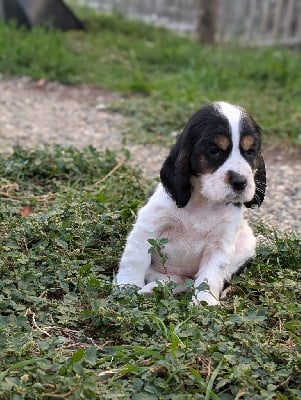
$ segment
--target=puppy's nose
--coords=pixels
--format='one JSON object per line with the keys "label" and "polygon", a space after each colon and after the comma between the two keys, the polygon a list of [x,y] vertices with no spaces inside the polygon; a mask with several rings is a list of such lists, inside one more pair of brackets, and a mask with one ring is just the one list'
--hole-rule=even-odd
{"label": "puppy's nose", "polygon": [[230,170],[228,173],[229,182],[232,187],[235,191],[242,191],[247,185],[247,180],[244,176],[239,174],[234,171]]}

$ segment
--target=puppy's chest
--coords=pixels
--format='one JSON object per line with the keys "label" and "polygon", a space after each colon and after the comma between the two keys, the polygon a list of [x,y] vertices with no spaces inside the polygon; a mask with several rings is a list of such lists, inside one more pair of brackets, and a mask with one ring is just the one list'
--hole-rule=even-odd
{"label": "puppy's chest", "polygon": [[178,244],[183,241],[187,242],[191,244],[195,241],[199,242],[204,240],[209,232],[208,226],[207,228],[205,223],[204,225],[198,221],[191,219],[187,219],[173,218],[167,226],[162,230],[161,235],[162,237],[166,237],[168,239],[168,243]]}
{"label": "puppy's chest", "polygon": [[168,238],[170,242],[177,241],[181,241],[185,240],[190,243],[196,241],[199,243],[206,240],[209,236],[213,236],[223,227],[225,228],[230,222],[229,214],[225,212],[217,212],[213,213],[205,210],[202,212],[184,212],[169,216],[169,220],[168,221],[162,230],[161,236]]}
{"label": "puppy's chest", "polygon": [[[166,267],[169,273],[189,277],[193,277],[197,272],[201,261],[203,249],[207,244],[211,244],[228,236],[229,232],[229,227],[231,223],[231,214],[223,210],[214,213],[206,211],[197,213],[185,213],[184,210],[176,215],[171,215],[167,222],[160,232],[160,237],[165,237],[168,241],[162,252],[167,255]],[[152,260],[153,268],[163,273],[161,261],[159,254],[152,254]]]}
{"label": "puppy's chest", "polygon": [[160,236],[166,238],[168,241],[163,251],[168,255],[168,264],[177,265],[192,265],[190,266],[198,265],[204,246],[214,230],[215,221],[207,219],[205,215],[199,216],[193,216],[191,217],[186,215],[183,217],[173,217],[169,222],[162,230]]}

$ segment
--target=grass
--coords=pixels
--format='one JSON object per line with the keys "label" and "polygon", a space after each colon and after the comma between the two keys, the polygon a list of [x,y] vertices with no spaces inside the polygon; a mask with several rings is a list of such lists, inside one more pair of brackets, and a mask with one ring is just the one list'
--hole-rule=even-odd
{"label": "grass", "polygon": [[[232,293],[221,307],[189,306],[193,288],[188,280],[188,293],[174,297],[170,286],[160,286],[150,298],[139,296],[133,288],[121,292],[112,287],[112,277],[136,212],[145,200],[147,185],[136,170],[111,152],[100,152],[91,147],[81,151],[67,147],[54,146],[29,150],[15,148],[13,155],[0,155],[0,398],[5,400],[34,399],[206,399],[262,399],[295,400],[301,398],[301,358],[300,239],[295,233],[279,233],[258,225],[255,229],[265,237],[265,242],[259,246],[257,257],[240,276],[234,279]],[[180,129],[191,112],[203,102],[222,98],[245,105],[255,114],[270,140],[286,137],[296,144],[300,137],[300,54],[277,48],[267,49],[204,48],[191,41],[160,29],[152,29],[142,24],[124,21],[120,16],[108,17],[83,13],[88,31],[65,34],[36,28],[30,32],[0,24],[0,71],[6,76],[25,75],[71,83],[87,83],[123,93],[125,101],[111,107],[129,116],[126,136],[138,141],[170,144],[172,131]]]}
{"label": "grass", "polygon": [[57,146],[27,151],[17,147],[12,155],[0,157],[1,194],[0,217],[0,300],[0,399],[38,399],[43,398],[100,399],[296,399],[300,398],[301,371],[300,240],[296,235],[272,232],[261,226],[257,228],[266,238],[266,243],[260,246],[257,258],[241,276],[234,279],[232,293],[222,307],[190,307],[191,289],[184,295],[173,297],[171,287],[159,287],[152,298],[141,297],[131,288],[124,292],[112,289],[111,280],[126,238],[137,209],[144,200],[146,188],[138,173],[127,166],[126,162],[117,161],[113,153],[100,153],[91,147],[82,151]]}
{"label": "grass", "polygon": [[214,48],[202,46],[190,39],[178,36],[163,29],[156,29],[138,22],[126,21],[120,16],[108,16],[93,14],[85,10],[79,12],[88,29],[84,32],[75,32],[63,33],[36,28],[29,32],[10,26],[0,25],[0,71],[7,75],[23,74],[38,78],[44,78],[70,83],[79,83],[83,82],[119,92],[125,96],[125,101],[112,105],[112,109],[123,113],[129,117],[129,125],[124,132],[129,139],[146,143],[161,143],[170,145],[173,140],[172,132],[180,130],[192,112],[206,102],[223,99],[246,106],[255,116],[264,129],[267,142],[287,138],[294,143],[300,143],[301,102],[300,53],[278,47],[258,49],[247,49],[230,46],[226,48]]}

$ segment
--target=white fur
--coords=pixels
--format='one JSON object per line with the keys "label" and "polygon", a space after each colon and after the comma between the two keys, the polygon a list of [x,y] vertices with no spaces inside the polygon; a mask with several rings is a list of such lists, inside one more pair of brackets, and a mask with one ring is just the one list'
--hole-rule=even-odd
{"label": "white fur", "polygon": [[[201,181],[201,194],[215,202],[224,202],[225,200],[230,203],[233,202],[245,202],[249,201],[253,198],[255,191],[255,185],[253,172],[250,166],[240,153],[239,148],[239,140],[240,136],[239,129],[239,125],[241,118],[241,109],[228,103],[221,102],[216,104],[216,105],[228,119],[232,132],[233,149],[229,157],[223,165],[218,170],[213,173],[202,176]],[[239,195],[233,191],[230,185],[225,182],[226,174],[230,169],[247,178],[247,188]]]}
{"label": "white fur", "polygon": [[[256,240],[249,225],[243,217],[243,206],[239,207],[232,203],[250,201],[255,194],[255,185],[252,169],[239,152],[239,124],[242,110],[227,103],[217,103],[216,105],[227,118],[231,127],[233,148],[228,158],[221,167],[214,172],[192,178],[191,182],[194,189],[189,202],[185,208],[179,208],[160,183],[155,192],[144,207],[140,209],[136,222],[128,238],[115,281],[117,285],[137,285],[141,294],[151,294],[158,281],[165,282],[172,281],[177,284],[176,292],[185,290],[184,282],[187,277],[195,280],[195,295],[192,301],[196,304],[204,300],[211,305],[218,304],[225,281],[229,281],[232,275],[249,259],[255,255]],[[226,181],[225,176],[228,170],[233,170],[247,178],[247,187],[238,195]],[[159,254],[151,255],[148,251],[150,247],[147,239],[157,239],[161,237],[168,238],[168,242],[162,251],[167,254],[167,262],[163,268]],[[209,290],[200,290],[196,289],[205,281],[209,286]]]}

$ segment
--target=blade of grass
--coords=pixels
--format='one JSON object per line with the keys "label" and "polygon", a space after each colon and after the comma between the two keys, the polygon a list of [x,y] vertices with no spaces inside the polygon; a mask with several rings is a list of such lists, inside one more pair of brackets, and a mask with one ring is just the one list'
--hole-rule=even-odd
{"label": "blade of grass", "polygon": [[214,400],[218,400],[219,398],[217,395],[212,392],[212,390],[213,384],[220,370],[222,365],[222,360],[217,367],[213,372],[209,380],[206,392],[205,400],[210,400],[211,397]]}

